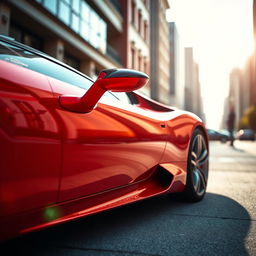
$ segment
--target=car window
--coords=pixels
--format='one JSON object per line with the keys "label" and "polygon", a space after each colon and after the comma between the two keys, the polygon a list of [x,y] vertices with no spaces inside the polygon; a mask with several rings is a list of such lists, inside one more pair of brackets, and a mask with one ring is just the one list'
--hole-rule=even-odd
{"label": "car window", "polygon": [[43,74],[54,78],[67,83],[74,85],[87,90],[91,86],[93,82],[79,74],[47,59],[35,54],[34,53],[7,43],[0,41],[0,59],[29,69]]}

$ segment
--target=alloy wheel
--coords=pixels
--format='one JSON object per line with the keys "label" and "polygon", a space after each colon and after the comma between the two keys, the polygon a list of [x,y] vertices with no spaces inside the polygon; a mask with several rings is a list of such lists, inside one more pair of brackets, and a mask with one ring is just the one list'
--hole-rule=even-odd
{"label": "alloy wheel", "polygon": [[209,155],[207,145],[205,139],[202,134],[198,133],[194,138],[194,139],[192,143],[191,158],[191,172],[192,184],[195,192],[197,196],[201,196],[205,193],[207,184],[208,174],[208,157]]}

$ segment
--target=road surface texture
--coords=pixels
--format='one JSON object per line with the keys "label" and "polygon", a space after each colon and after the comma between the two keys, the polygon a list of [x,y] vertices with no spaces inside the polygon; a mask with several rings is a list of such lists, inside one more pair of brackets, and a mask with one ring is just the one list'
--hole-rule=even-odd
{"label": "road surface texture", "polygon": [[11,240],[1,245],[0,255],[39,255],[56,256],[60,255],[71,256],[142,256],[201,255],[231,256],[256,255],[256,142],[245,142],[235,141],[235,148],[231,148],[228,144],[222,144],[218,142],[211,142],[210,171],[208,189],[208,193],[202,202],[190,204],[178,201],[176,197],[161,196],[88,217],[69,223],[61,225]]}

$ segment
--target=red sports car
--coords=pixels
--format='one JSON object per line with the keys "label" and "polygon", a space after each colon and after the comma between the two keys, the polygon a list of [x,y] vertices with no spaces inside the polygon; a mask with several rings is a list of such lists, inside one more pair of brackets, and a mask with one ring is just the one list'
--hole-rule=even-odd
{"label": "red sports car", "polygon": [[95,82],[83,74],[47,55],[0,35],[0,151],[1,155],[0,168],[0,236],[1,240],[31,231],[36,230],[98,212],[165,193],[180,193],[189,201],[199,201],[204,197],[207,185],[209,148],[206,130],[201,120],[193,114],[160,104],[134,91],[146,84],[149,78],[146,74],[134,70],[122,69],[113,69],[103,70]]}

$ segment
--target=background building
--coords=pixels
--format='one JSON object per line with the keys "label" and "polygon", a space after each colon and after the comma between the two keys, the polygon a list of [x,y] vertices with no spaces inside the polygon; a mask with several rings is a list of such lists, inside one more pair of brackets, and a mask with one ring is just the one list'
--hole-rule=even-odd
{"label": "background building", "polygon": [[230,82],[229,99],[229,103],[227,109],[225,109],[225,111],[229,111],[230,106],[233,106],[236,114],[236,123],[237,129],[239,126],[239,122],[241,119],[246,110],[251,106],[256,105],[255,99],[256,98],[252,97],[254,91],[255,85],[255,79],[254,75],[255,71],[255,67],[254,56],[252,55],[253,56],[249,57],[245,65],[242,69],[237,68],[233,69],[230,75]]}
{"label": "background building", "polygon": [[171,105],[179,108],[184,109],[185,105],[185,84],[184,77],[185,79],[184,67],[185,69],[184,62],[184,48],[181,42],[176,26],[174,22],[170,22],[169,24],[169,28],[170,50],[170,72],[169,70],[170,78],[170,103]]}
{"label": "background building", "polygon": [[224,101],[223,109],[222,120],[221,124],[220,125],[220,129],[227,129],[228,127],[227,128],[227,123],[229,111],[230,104],[229,101],[229,97],[226,97]]}
{"label": "background building", "polygon": [[226,123],[228,116],[229,111],[231,107],[234,107],[234,111],[236,116],[236,124],[237,124],[241,117],[243,113],[243,109],[241,107],[241,93],[242,73],[240,69],[236,68],[232,70],[232,71],[230,74],[230,79],[229,98],[229,102],[226,106],[226,108],[224,111],[226,112],[225,117],[226,115],[226,120],[224,120],[225,124],[224,125],[225,128],[227,128],[227,123]]}
{"label": "background building", "polygon": [[[113,41],[114,47],[120,54],[122,61],[124,67],[139,70],[146,73],[150,76],[150,37],[149,39],[150,31],[149,23],[150,21],[150,11],[149,0],[128,0],[124,1],[114,1],[120,3],[121,9],[123,16],[123,33],[117,37],[113,37]],[[150,96],[150,89],[149,84],[139,90],[148,96]]]}
{"label": "background building", "polygon": [[7,0],[1,1],[0,8],[1,20],[0,33],[13,37],[17,40],[45,52],[54,57],[68,64],[92,77],[96,77],[100,70],[105,68],[120,67],[134,68],[149,73],[149,2],[140,0],[129,0],[125,1],[111,0],[95,0],[91,1],[79,0],[68,1],[64,0]]}
{"label": "background building", "polygon": [[150,70],[151,78],[150,82],[151,90],[151,97],[154,99],[166,104],[170,104],[169,72],[170,59],[169,58],[169,32],[168,23],[166,19],[166,10],[169,9],[169,4],[167,0],[155,1],[157,0],[150,0],[150,11],[151,9],[150,18],[150,55],[151,63]]}
{"label": "background building", "polygon": [[253,3],[253,19],[254,37],[254,53],[251,61],[252,63],[252,80],[251,87],[250,92],[251,90],[250,98],[251,104],[255,106],[256,106],[256,0],[254,0]]}
{"label": "background building", "polygon": [[198,64],[194,62],[193,52],[193,48],[189,47],[185,49],[185,109],[192,112],[196,114],[203,119],[204,119],[201,91],[199,79],[199,68]]}
{"label": "background building", "polygon": [[193,83],[194,79],[193,78],[194,68],[193,49],[191,48],[185,48],[185,109],[188,110],[192,110],[192,95]]}
{"label": "background building", "polygon": [[110,1],[90,1],[90,3],[81,0],[72,1],[58,0],[6,0],[1,3],[0,10],[5,15],[7,22],[1,25],[1,33],[14,37],[17,40],[43,51],[56,58],[93,77],[95,77],[101,69],[112,67],[121,67],[122,63],[117,53],[113,48],[111,44],[112,36],[119,33],[122,33],[123,29],[122,25],[123,21],[119,8]]}
{"label": "background building", "polygon": [[[184,53],[174,24],[169,28],[166,18],[166,10],[170,8],[168,0],[49,0],[0,0],[0,33],[12,37],[21,42],[43,51],[77,69],[95,79],[100,70],[108,68],[130,68],[139,70],[150,75],[150,83],[139,91],[163,103],[173,105],[180,108],[185,108]],[[186,89],[198,92],[200,85],[192,82]],[[193,79],[197,79],[195,65],[193,64]],[[193,111],[199,107],[192,108],[186,108]],[[170,46],[173,50],[170,55]],[[170,83],[170,76],[173,81]],[[172,36],[168,36],[171,31]],[[170,67],[170,57],[172,62]],[[187,101],[189,105],[191,100]]]}
{"label": "background building", "polygon": [[[253,17],[255,45],[254,44],[255,49],[253,53],[247,60],[243,68],[237,69],[239,68],[234,68],[230,74],[230,87],[228,99],[228,103],[224,111],[224,116],[228,114],[225,114],[226,111],[228,113],[230,107],[233,106],[236,114],[236,128],[238,129],[242,127],[252,128],[248,122],[248,110],[256,107],[256,0],[253,0]],[[226,127],[225,120],[223,120],[223,126]],[[255,119],[255,115],[251,117]]]}

